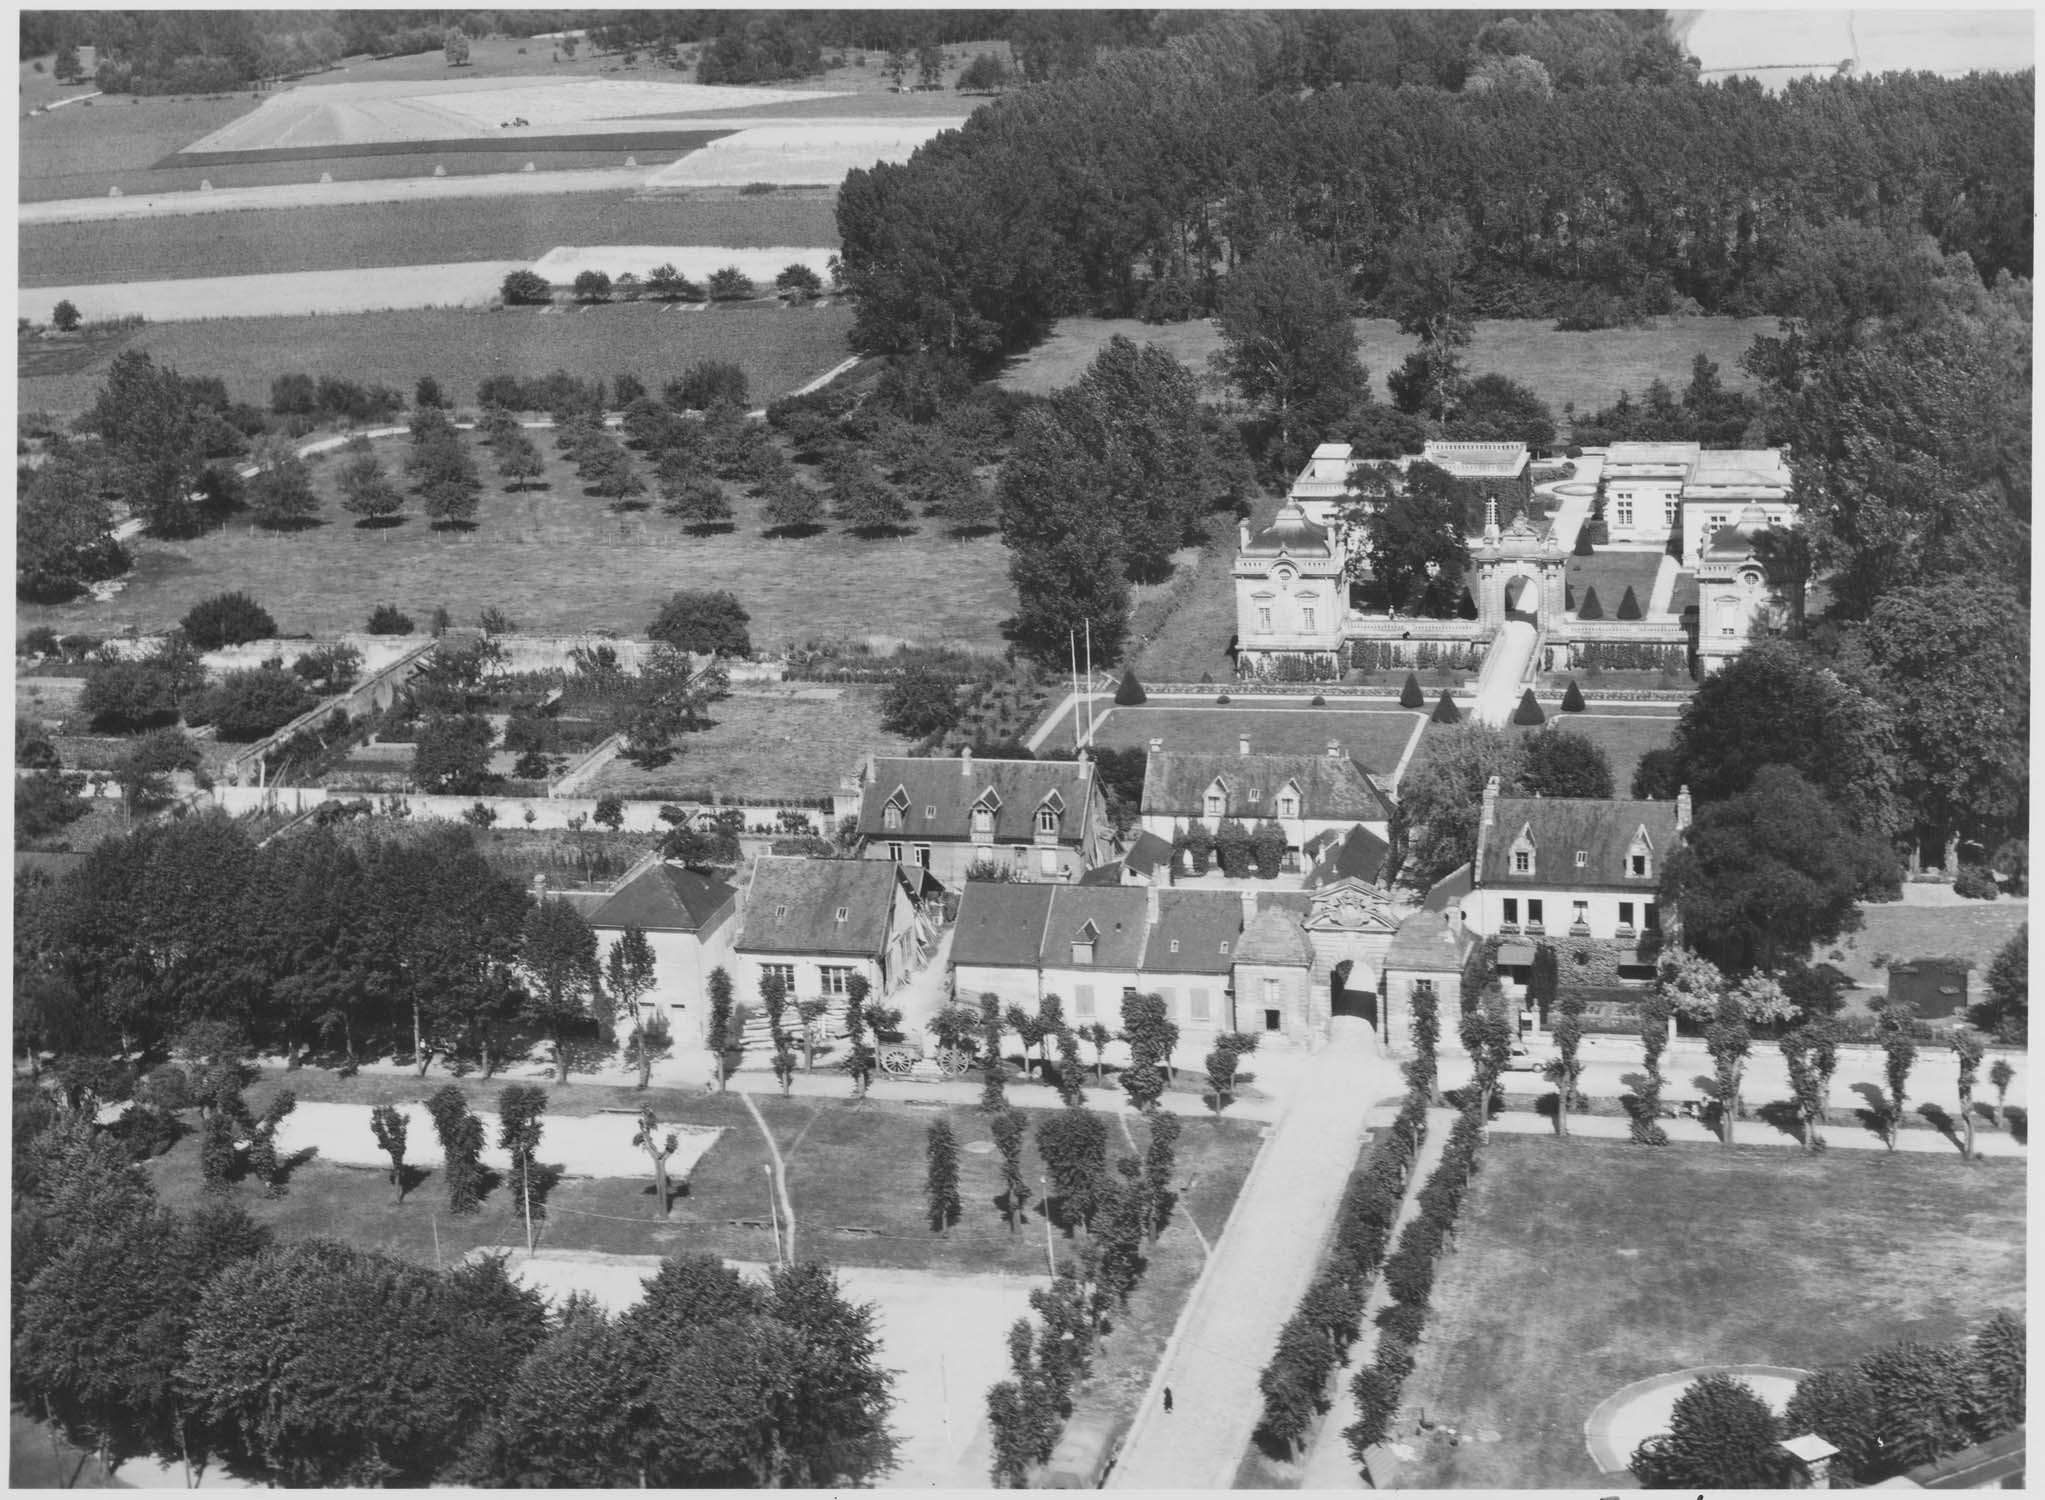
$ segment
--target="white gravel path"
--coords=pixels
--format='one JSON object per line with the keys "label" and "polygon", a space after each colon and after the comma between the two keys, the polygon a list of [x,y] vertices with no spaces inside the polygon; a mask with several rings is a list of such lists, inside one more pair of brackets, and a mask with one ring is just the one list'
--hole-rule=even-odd
{"label": "white gravel path", "polygon": [[[637,1116],[621,1112],[590,1116],[544,1115],[539,1162],[560,1168],[571,1177],[644,1177],[650,1170],[645,1153],[632,1145]],[[277,1142],[282,1156],[313,1147],[321,1160],[352,1165],[388,1166],[370,1127],[370,1106],[301,1102],[280,1128]],[[724,1132],[722,1128],[670,1125],[680,1140],[669,1165],[671,1179],[683,1181]],[[440,1152],[432,1122],[422,1103],[400,1104],[408,1120],[407,1162],[431,1166],[439,1162]],[[499,1170],[509,1169],[509,1153],[497,1147],[499,1120],[494,1113],[478,1113],[485,1130],[484,1164]]]}

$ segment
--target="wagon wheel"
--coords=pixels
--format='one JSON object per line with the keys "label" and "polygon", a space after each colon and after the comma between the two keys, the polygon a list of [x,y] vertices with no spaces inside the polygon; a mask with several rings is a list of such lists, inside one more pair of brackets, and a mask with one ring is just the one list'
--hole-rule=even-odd
{"label": "wagon wheel", "polygon": [[891,1047],[881,1050],[880,1061],[883,1071],[891,1075],[904,1076],[909,1074],[916,1059],[914,1054],[909,1049],[901,1047]]}
{"label": "wagon wheel", "polygon": [[948,1079],[962,1076],[970,1067],[970,1058],[963,1050],[956,1048],[945,1048],[940,1051],[937,1058],[942,1076]]}

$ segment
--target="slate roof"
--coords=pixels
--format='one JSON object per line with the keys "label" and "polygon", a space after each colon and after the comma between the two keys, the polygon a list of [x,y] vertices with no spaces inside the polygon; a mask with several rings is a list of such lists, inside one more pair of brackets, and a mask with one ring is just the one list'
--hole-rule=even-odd
{"label": "slate roof", "polygon": [[1401,922],[1386,953],[1384,964],[1385,969],[1425,972],[1460,972],[1465,944],[1459,939],[1457,926],[1441,912],[1422,910],[1411,915]]}
{"label": "slate roof", "polygon": [[[1501,798],[1497,805],[1497,823],[1482,837],[1477,883],[1483,886],[1545,888],[1638,890],[1651,895],[1659,886],[1664,866],[1678,845],[1677,804],[1673,800]],[[1533,873],[1521,875],[1510,872],[1510,854],[1523,829],[1531,829],[1534,848]],[[1651,846],[1647,875],[1630,875],[1628,857],[1636,831],[1645,826]],[[1582,868],[1575,863],[1578,850],[1587,854]]]}
{"label": "slate roof", "polygon": [[1284,553],[1296,556],[1333,556],[1333,550],[1328,530],[1308,519],[1297,503],[1289,500],[1277,513],[1272,523],[1252,536],[1242,551],[1245,556],[1276,556]]}
{"label": "slate roof", "polygon": [[1296,915],[1274,906],[1267,906],[1245,927],[1237,944],[1237,960],[1243,963],[1304,967],[1312,964],[1314,957],[1313,947]]}
{"label": "slate roof", "polygon": [[1390,854],[1390,843],[1359,823],[1345,834],[1337,835],[1332,831],[1318,840],[1320,847],[1307,884],[1312,889],[1346,878],[1356,878],[1375,885],[1383,883],[1381,878]]}
{"label": "slate roof", "polygon": [[1472,865],[1465,863],[1441,878],[1428,891],[1422,904],[1428,910],[1443,912],[1455,907],[1473,891]]}
{"label": "slate roof", "polygon": [[[1301,819],[1379,821],[1389,819],[1393,808],[1368,771],[1347,755],[1249,754],[1159,751],[1149,754],[1140,806],[1143,814],[1204,819],[1204,794],[1218,776],[1228,788],[1228,815],[1251,822],[1277,815],[1278,793],[1290,782],[1298,782]],[[1248,794],[1253,787],[1260,792],[1253,804]]]}
{"label": "slate roof", "polygon": [[1044,884],[1020,884],[974,880],[965,883],[958,910],[950,954],[951,963],[987,967],[1035,968],[1055,886]]}
{"label": "slate roof", "polygon": [[1046,968],[1068,969],[1074,967],[1072,948],[1090,921],[1095,932],[1092,968],[1134,970],[1141,966],[1147,927],[1148,891],[1136,887],[1053,886],[1050,907],[1039,952],[1039,963]]}
{"label": "slate roof", "polygon": [[747,889],[743,926],[735,947],[741,952],[875,956],[883,951],[889,939],[894,896],[902,880],[893,862],[763,855],[758,858]]}
{"label": "slate roof", "polygon": [[1141,967],[1148,972],[1224,974],[1231,969],[1243,927],[1241,898],[1233,892],[1163,890],[1157,893],[1158,916],[1149,933]]}
{"label": "slate roof", "polygon": [[592,927],[621,930],[629,924],[648,931],[697,932],[712,924],[719,911],[735,898],[736,889],[725,880],[670,863],[654,864],[609,894],[589,917]]}
{"label": "slate roof", "polygon": [[1140,831],[1131,845],[1122,863],[1136,873],[1148,875],[1160,867],[1169,864],[1173,855],[1173,845],[1170,841],[1148,831]]}
{"label": "slate roof", "polygon": [[[1092,762],[893,757],[877,759],[873,778],[864,789],[858,829],[864,837],[889,840],[922,839],[971,840],[973,809],[990,790],[995,795],[993,838],[996,843],[1034,843],[1038,807],[1054,792],[1062,805],[1059,815],[1060,842],[1075,843],[1081,839],[1094,785]],[[885,828],[883,810],[900,790],[904,799],[900,829]]]}

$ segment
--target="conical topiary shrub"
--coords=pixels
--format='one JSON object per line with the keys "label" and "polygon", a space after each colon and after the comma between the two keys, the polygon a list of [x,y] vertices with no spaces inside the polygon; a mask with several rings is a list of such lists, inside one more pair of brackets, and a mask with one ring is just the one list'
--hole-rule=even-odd
{"label": "conical topiary shrub", "polygon": [[1407,676],[1398,701],[1400,706],[1407,709],[1417,709],[1423,707],[1425,703],[1424,695],[1418,681],[1416,673],[1409,672]]}
{"label": "conical topiary shrub", "polygon": [[1147,695],[1134,670],[1126,670],[1112,701],[1118,706],[1139,706],[1147,702]]}
{"label": "conical topiary shrub", "polygon": [[1530,687],[1524,691],[1522,699],[1511,720],[1514,724],[1524,726],[1535,726],[1545,723],[1546,715],[1536,700]]}
{"label": "conical topiary shrub", "polygon": [[1456,610],[1457,619],[1474,620],[1479,617],[1479,611],[1470,587],[1466,584],[1463,589]]}
{"label": "conical topiary shrub", "polygon": [[1633,588],[1630,584],[1626,589],[1616,613],[1616,617],[1621,620],[1637,620],[1642,618],[1642,611]]}
{"label": "conical topiary shrub", "polygon": [[1580,713],[1585,711],[1586,705],[1576,680],[1571,678],[1561,703],[1561,711],[1565,713]]}
{"label": "conical topiary shrub", "polygon": [[1573,585],[1565,582],[1565,611],[1574,611],[1576,607],[1576,598]]}
{"label": "conical topiary shrub", "polygon": [[1444,689],[1431,716],[1431,721],[1438,724],[1453,725],[1460,722],[1461,716],[1454,704],[1448,691]]}
{"label": "conical topiary shrub", "polygon": [[1591,535],[1591,526],[1587,523],[1579,527],[1575,544],[1572,550],[1574,556],[1587,557],[1595,555],[1595,550]]}
{"label": "conical topiary shrub", "polygon": [[1587,587],[1582,601],[1576,612],[1579,619],[1592,620],[1604,618],[1604,611],[1596,593],[1595,585]]}

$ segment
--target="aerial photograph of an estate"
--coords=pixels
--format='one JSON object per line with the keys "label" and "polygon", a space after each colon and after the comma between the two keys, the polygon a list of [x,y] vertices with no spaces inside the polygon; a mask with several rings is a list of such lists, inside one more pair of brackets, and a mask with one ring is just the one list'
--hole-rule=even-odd
{"label": "aerial photograph of an estate", "polygon": [[18,13],[10,1487],[781,1488],[1690,1492],[2025,1485],[2034,25],[2032,11],[1355,8],[1324,10],[33,10]]}

